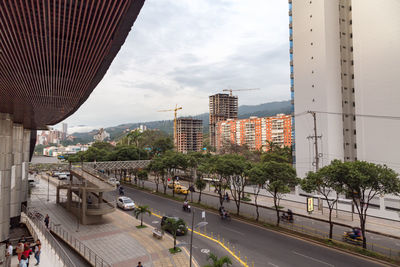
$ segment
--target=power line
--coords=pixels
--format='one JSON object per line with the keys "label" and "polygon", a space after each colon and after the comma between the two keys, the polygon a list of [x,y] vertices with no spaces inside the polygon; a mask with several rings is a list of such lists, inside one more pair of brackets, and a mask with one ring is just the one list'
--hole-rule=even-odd
{"label": "power line", "polygon": [[[375,118],[382,119],[387,119],[396,120],[400,120],[400,116],[396,116],[378,115],[366,114],[348,113],[337,112],[319,111],[308,111],[305,113],[312,113],[312,112],[324,114],[337,115],[343,115],[361,117]],[[303,113],[299,113],[298,115],[303,115],[304,111]]]}

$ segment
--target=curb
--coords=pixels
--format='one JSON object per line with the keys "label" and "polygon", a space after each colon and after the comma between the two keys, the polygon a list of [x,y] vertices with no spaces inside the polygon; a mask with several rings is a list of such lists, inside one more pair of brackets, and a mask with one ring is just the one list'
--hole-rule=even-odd
{"label": "curb", "polygon": [[[301,236],[277,229],[270,229],[262,226],[250,221],[241,218],[233,215],[233,219],[258,227],[265,230],[270,231],[276,232],[304,241],[313,243],[323,247],[349,254],[374,262],[378,262],[385,266],[399,266],[392,263],[379,259],[348,250],[337,247],[327,245],[322,242],[317,241],[312,239],[305,236]],[[162,195],[155,194],[150,191],[143,190],[142,188],[130,187],[133,189],[139,190],[147,193],[161,197],[166,198],[173,201],[178,202],[178,201],[167,197],[163,197]],[[202,207],[211,213],[218,214],[213,209]],[[246,204],[250,204],[255,206],[255,204],[243,202]],[[275,210],[268,207],[262,206],[268,209]],[[314,219],[307,216],[301,216],[307,218]],[[341,242],[335,240],[333,242]],[[325,223],[327,221],[321,220]],[[211,195],[209,196],[219,197]],[[193,203],[196,204],[198,203]]]}
{"label": "curb", "polygon": [[[400,240],[400,237],[389,234],[376,231],[372,230],[366,229],[366,233],[367,232],[391,238]],[[325,219],[317,218],[308,216],[303,214],[295,213],[293,211],[293,215],[294,215],[312,220],[314,220],[322,222],[329,224],[329,221]],[[331,222],[335,225],[350,228],[354,227],[353,226],[342,223],[336,222]],[[262,205],[258,205],[259,208],[262,208],[275,211],[275,209]],[[215,198],[218,198],[219,196],[203,192],[201,193]],[[256,205],[253,203],[241,201],[241,204],[245,204],[250,205],[255,207]]]}

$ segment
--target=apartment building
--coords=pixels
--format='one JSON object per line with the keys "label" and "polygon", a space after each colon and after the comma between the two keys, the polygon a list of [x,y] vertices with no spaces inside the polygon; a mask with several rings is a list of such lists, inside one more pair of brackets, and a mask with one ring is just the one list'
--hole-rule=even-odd
{"label": "apartment building", "polygon": [[316,121],[319,167],[329,164],[334,158],[346,161],[363,160],[386,165],[400,173],[400,162],[398,155],[400,144],[397,137],[400,130],[400,104],[400,93],[398,83],[400,53],[397,52],[400,45],[400,4],[398,0],[377,1],[373,0],[289,0],[289,9],[291,86],[295,117],[295,159],[298,176],[303,177],[309,171],[315,170],[316,157],[313,147],[315,143],[312,110],[316,115]]}
{"label": "apartment building", "polygon": [[228,94],[216,94],[209,96],[209,122],[210,140],[210,144],[212,147],[216,147],[216,127],[218,122],[224,121],[228,119],[237,119],[238,115],[238,96],[232,96]]}
{"label": "apartment building", "polygon": [[176,140],[177,146],[177,151],[184,153],[192,152],[196,152],[202,151],[203,145],[203,121],[198,119],[186,118],[178,118],[177,121],[177,142]]}
{"label": "apartment building", "polygon": [[292,145],[291,131],[291,115],[278,114],[273,117],[265,117],[261,118],[255,117],[251,117],[247,119],[230,119],[218,122],[216,128],[216,147],[218,151],[226,144],[247,145],[250,150],[260,150],[267,151],[269,147],[268,144],[268,140],[282,147]]}

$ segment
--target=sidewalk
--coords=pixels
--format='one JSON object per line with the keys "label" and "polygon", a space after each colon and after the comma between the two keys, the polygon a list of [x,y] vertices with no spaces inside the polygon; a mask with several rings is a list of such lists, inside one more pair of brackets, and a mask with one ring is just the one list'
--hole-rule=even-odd
{"label": "sidewalk", "polygon": [[30,206],[35,207],[43,214],[49,213],[51,222],[58,224],[73,236],[114,267],[136,266],[140,260],[145,267],[174,266],[189,266],[189,256],[186,250],[180,253],[173,255],[167,250],[173,246],[173,241],[171,237],[165,234],[162,240],[155,239],[152,235],[152,227],[141,229],[136,228],[140,221],[129,215],[118,210],[110,214],[103,216],[104,223],[96,225],[79,225],[79,229],[77,232],[77,221],[75,217],[63,208],[55,204],[55,187],[50,183],[50,191],[53,195],[47,203],[47,181],[41,180],[37,187],[33,189],[30,201]]}
{"label": "sidewalk", "polygon": [[[398,238],[400,239],[400,222],[398,221],[388,220],[371,216],[367,217],[366,229],[369,231]],[[311,215],[306,212],[306,204],[288,200],[280,200],[280,206],[284,207],[284,210],[291,209],[294,213],[306,217],[328,221],[329,217],[329,209],[325,206],[323,212],[317,209],[317,203],[315,203],[314,210]],[[332,213],[332,221],[336,223],[351,226],[359,226],[359,217],[355,210],[352,220],[352,215],[350,212],[339,210],[336,216],[336,209]],[[273,198],[260,193],[257,200],[259,206],[265,206],[263,207],[273,208]],[[218,197],[218,194],[213,191],[212,187],[210,191],[208,187],[201,193],[203,194]],[[247,188],[246,193],[250,194],[251,201],[242,202],[247,203],[254,204],[254,194]],[[188,187],[189,183],[186,181],[180,181],[181,184]],[[234,202],[234,201],[231,196],[231,201]],[[230,194],[229,189],[228,192]]]}

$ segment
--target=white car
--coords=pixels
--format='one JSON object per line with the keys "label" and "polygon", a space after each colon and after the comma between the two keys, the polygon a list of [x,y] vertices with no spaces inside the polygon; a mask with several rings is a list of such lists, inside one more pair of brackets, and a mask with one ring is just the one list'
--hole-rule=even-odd
{"label": "white car", "polygon": [[131,210],[135,209],[135,204],[133,200],[128,197],[122,196],[118,198],[117,203],[118,207],[119,207],[124,210]]}
{"label": "white car", "polygon": [[114,184],[118,186],[120,185],[120,182],[115,178],[109,178],[108,182],[109,180],[109,183]]}

